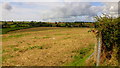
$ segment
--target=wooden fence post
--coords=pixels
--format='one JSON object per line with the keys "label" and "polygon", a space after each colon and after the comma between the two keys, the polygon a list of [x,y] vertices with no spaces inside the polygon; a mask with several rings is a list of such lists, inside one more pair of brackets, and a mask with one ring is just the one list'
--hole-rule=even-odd
{"label": "wooden fence post", "polygon": [[99,33],[97,41],[98,43],[98,45],[97,50],[98,48],[97,53],[97,61],[96,66],[99,66],[100,65],[100,61],[101,51],[101,33]]}

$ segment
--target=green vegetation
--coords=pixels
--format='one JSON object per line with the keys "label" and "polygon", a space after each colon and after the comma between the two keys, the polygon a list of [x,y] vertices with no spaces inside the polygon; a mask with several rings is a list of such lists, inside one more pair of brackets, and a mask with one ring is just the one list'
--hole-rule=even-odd
{"label": "green vegetation", "polygon": [[89,56],[93,53],[94,49],[93,50],[94,46],[93,44],[91,45],[88,46],[88,47],[80,49],[81,50],[72,51],[72,52],[77,54],[77,55],[71,57],[74,58],[74,61],[69,64],[66,65],[69,66],[86,66],[86,61]]}
{"label": "green vegetation", "polygon": [[63,39],[68,39],[72,37],[66,37]]}
{"label": "green vegetation", "polygon": [[32,45],[29,43],[27,43],[27,45]]}
{"label": "green vegetation", "polygon": [[2,50],[2,53],[10,52],[8,50]]}
{"label": "green vegetation", "polygon": [[10,45],[7,47],[13,48],[19,46],[17,45]]}
{"label": "green vegetation", "polygon": [[25,36],[30,34],[20,34],[16,35],[11,35],[7,37],[11,38],[16,37],[14,38]]}
{"label": "green vegetation", "polygon": [[14,48],[13,51],[18,51],[20,49],[18,48]]}
{"label": "green vegetation", "polygon": [[46,36],[44,37],[43,38],[43,39],[50,38],[52,37]]}
{"label": "green vegetation", "polygon": [[[7,32],[16,30],[29,28],[34,27],[71,27],[69,28],[76,27],[95,27],[95,30],[92,32],[96,32],[96,36],[97,38],[100,37],[102,42],[101,53],[100,61],[100,65],[109,65],[107,66],[116,65],[114,66],[119,65],[120,61],[119,58],[120,60],[119,56],[120,52],[119,53],[120,47],[120,41],[119,43],[120,35],[119,37],[120,33],[120,29],[119,31],[120,25],[120,17],[116,18],[113,18],[109,16],[103,14],[104,16],[105,17],[98,16],[94,18],[96,18],[96,22],[92,23],[93,22],[58,22],[54,23],[44,22],[33,22],[35,21],[27,22],[2,22],[2,29],[0,29],[1,34],[6,34]],[[94,45],[89,45],[89,47],[83,48],[79,50],[73,51],[71,51],[77,55],[74,56],[70,56],[75,60],[70,63],[71,64],[67,64],[65,65],[72,66],[86,66],[86,61],[87,59],[93,52]],[[21,49],[16,47],[18,46],[16,45],[9,45],[11,46],[7,46],[12,49],[11,51],[25,52],[25,51],[35,49],[43,49],[43,46],[39,46],[37,45],[33,46],[29,46],[25,48]],[[68,33],[66,34],[65,32],[63,33],[54,33],[55,36],[61,36],[62,34],[64,37],[63,38],[64,40],[69,39],[73,38],[70,36],[65,36],[64,35],[71,35],[71,32],[70,34]],[[30,34],[28,33],[26,34],[9,35],[5,38],[19,38]],[[52,37],[48,35],[47,37],[47,35],[43,37],[39,37],[35,36],[37,37],[30,36],[34,38],[31,39],[35,41],[32,42],[35,43],[36,41],[36,39],[48,39]],[[3,61],[4,60],[7,58],[15,57],[12,55],[7,55],[3,57]],[[2,53],[6,53],[10,51],[10,50],[5,49],[5,50],[2,51]],[[51,28],[43,28],[40,30],[48,30]],[[21,44],[26,41],[19,41],[21,42],[19,42],[17,43]],[[41,29],[32,29],[34,30],[30,30],[33,31],[35,30],[38,31]],[[32,43],[27,43],[29,42],[25,43],[28,45],[31,45]],[[95,64],[96,63],[91,64],[94,66]],[[56,45],[57,43],[58,42],[54,43]],[[64,42],[64,44],[62,43],[64,46],[65,44]],[[83,40],[82,42],[84,42]],[[37,32],[36,33],[37,35]]]}
{"label": "green vegetation", "polygon": [[[103,14],[105,16],[103,17],[99,16],[95,17],[97,21],[96,21],[95,25],[95,29],[98,31],[97,36],[98,37],[100,37],[102,42],[102,49],[101,47],[102,55],[101,62],[106,62],[108,60],[109,61],[113,61],[111,62],[107,62],[108,66],[109,64],[114,65],[119,65],[117,64],[113,64],[112,62],[116,61],[118,63],[120,62],[118,60],[120,59],[119,55],[120,51],[119,53],[120,47],[119,43],[120,44],[119,40],[120,38],[119,34],[120,36],[120,28],[119,30],[120,26],[120,17],[116,18],[113,18],[107,15]],[[116,55],[118,56],[113,56],[113,54],[116,52]],[[116,60],[111,59],[113,58],[116,58]],[[116,51],[114,51],[113,49],[116,49]]]}
{"label": "green vegetation", "polygon": [[[43,46],[39,46],[35,45],[37,46],[32,46],[22,49],[14,47],[12,47],[12,51],[24,52],[28,50],[31,50],[36,48],[39,49],[43,49]],[[18,54],[16,55],[12,56],[14,55],[6,55],[2,57],[2,61],[6,61],[7,59],[12,58],[20,55]],[[10,50],[3,50],[2,53],[6,53],[10,52]]]}
{"label": "green vegetation", "polygon": [[43,49],[43,46],[39,46],[35,45],[37,46],[33,46],[26,48],[29,49],[27,50],[36,48],[39,49]]}
{"label": "green vegetation", "polygon": [[15,56],[11,55],[7,55],[3,57],[2,56],[2,61],[6,61],[8,58],[13,58]]}
{"label": "green vegetation", "polygon": [[20,52],[24,52],[28,50],[31,50],[36,48],[39,49],[43,49],[43,46],[39,46],[35,45],[36,46],[30,46],[26,48],[17,50]]}
{"label": "green vegetation", "polygon": [[35,27],[92,27],[95,25],[91,22],[57,22],[53,23],[45,22],[37,22],[33,21],[29,22],[25,21],[27,22],[22,21],[24,22],[18,22],[8,21],[4,21],[0,24],[2,27],[2,29],[0,29],[0,34],[5,34],[10,31],[18,30],[23,29]]}
{"label": "green vegetation", "polygon": [[96,17],[97,20],[96,25],[96,31],[97,29],[99,33],[97,34],[101,33],[102,41],[102,42],[106,48],[111,50],[112,46],[118,46],[119,42],[118,38],[119,40],[120,30],[119,31],[120,23],[120,16],[119,18],[115,18],[115,19],[106,15],[104,16],[106,17]]}
{"label": "green vegetation", "polygon": [[[40,27],[38,28],[32,28],[18,31],[12,32],[7,34],[3,34],[3,39],[7,38],[7,41],[3,41],[3,50],[5,50],[2,57],[4,58],[3,65],[16,65],[29,64],[34,65],[34,63],[38,63],[38,65],[43,64],[49,65],[45,63],[54,63],[51,65],[62,65],[73,60],[73,59],[77,59],[75,60],[74,61],[74,65],[78,65],[79,67],[79,64],[83,65],[85,64],[80,64],[84,62],[93,51],[91,49],[89,54],[88,50],[88,44],[93,43],[94,43],[95,38],[92,33],[88,33],[89,28],[66,28],[48,27]],[[31,32],[35,30],[35,29],[39,30],[46,29],[50,29],[50,30],[40,31]],[[86,40],[86,36],[88,41],[85,44],[80,42],[85,42],[83,41]],[[80,49],[78,52],[75,50],[77,48]],[[72,57],[71,56],[72,54],[77,55]],[[49,60],[53,60],[51,62],[47,61]],[[77,63],[77,61],[80,57],[80,59]],[[42,60],[46,61],[44,62],[40,61]],[[30,61],[29,63],[24,61]],[[74,50],[76,51],[73,53],[71,52],[74,51]],[[27,59],[25,60],[24,59],[25,57]],[[57,64],[53,64],[56,63],[57,61]],[[56,29],[54,30],[51,29]],[[56,40],[51,40],[54,39]],[[83,39],[84,39],[84,40],[80,40]],[[83,48],[86,47],[85,49]],[[12,62],[15,61],[17,62]],[[36,62],[39,61],[41,62]],[[26,35],[27,33],[27,37]],[[87,52],[85,52],[86,50]],[[11,54],[11,58],[10,56]],[[28,35],[29,34],[31,35]],[[80,37],[81,36],[83,37]],[[31,53],[32,52],[34,53]],[[23,60],[22,58],[23,57]],[[72,67],[72,64],[71,65]]]}
{"label": "green vegetation", "polygon": [[1,34],[5,34],[10,31],[18,30],[22,29],[31,28],[29,27],[13,27],[9,28],[4,28],[0,29],[1,31],[2,29],[2,33],[0,33]]}

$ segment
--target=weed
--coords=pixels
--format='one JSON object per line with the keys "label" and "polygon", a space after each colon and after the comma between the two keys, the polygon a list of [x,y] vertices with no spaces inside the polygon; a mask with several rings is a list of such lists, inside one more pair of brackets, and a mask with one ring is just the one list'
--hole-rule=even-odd
{"label": "weed", "polygon": [[41,39],[38,37],[34,37],[31,39]]}
{"label": "weed", "polygon": [[19,45],[9,45],[10,48],[17,47]]}
{"label": "weed", "polygon": [[31,47],[27,48],[29,49],[32,49],[36,47],[33,46]]}
{"label": "weed", "polygon": [[27,48],[28,50],[31,49],[38,48],[39,49],[43,49],[43,46],[32,46]]}
{"label": "weed", "polygon": [[52,37],[47,36],[45,37],[43,37],[43,39],[50,38]]}
{"label": "weed", "polygon": [[5,55],[7,56],[2,56],[2,61],[5,61],[9,58],[13,58],[15,56],[11,55]]}
{"label": "weed", "polygon": [[16,63],[16,61],[12,60],[14,61],[9,61],[12,63]]}
{"label": "weed", "polygon": [[16,56],[20,56],[18,53]]}
{"label": "weed", "polygon": [[66,37],[63,39],[68,39],[72,37]]}
{"label": "weed", "polygon": [[24,52],[28,50],[28,48],[24,49],[20,49],[19,52]]}
{"label": "weed", "polygon": [[29,43],[27,43],[27,45],[32,45]]}
{"label": "weed", "polygon": [[38,49],[43,49],[43,47],[41,46],[37,46]]}
{"label": "weed", "polygon": [[20,49],[18,48],[14,48],[13,51],[18,51]]}
{"label": "weed", "polygon": [[21,41],[17,42],[20,43],[24,43]]}
{"label": "weed", "polygon": [[10,52],[8,50],[2,50],[2,53]]}

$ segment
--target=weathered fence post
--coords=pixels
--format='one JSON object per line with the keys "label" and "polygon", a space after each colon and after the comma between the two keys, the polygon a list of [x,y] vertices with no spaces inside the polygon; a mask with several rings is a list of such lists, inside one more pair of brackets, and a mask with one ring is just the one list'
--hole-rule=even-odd
{"label": "weathered fence post", "polygon": [[97,50],[98,48],[97,55],[97,61],[96,66],[99,66],[100,62],[101,50],[101,33],[99,33],[97,41],[98,43],[98,45]]}

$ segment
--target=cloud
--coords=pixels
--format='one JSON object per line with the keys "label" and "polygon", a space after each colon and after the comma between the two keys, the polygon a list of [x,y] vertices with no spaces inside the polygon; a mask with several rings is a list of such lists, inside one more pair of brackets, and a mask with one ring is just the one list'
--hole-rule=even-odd
{"label": "cloud", "polygon": [[113,17],[117,17],[118,15],[118,2],[108,2],[104,3],[105,5],[103,7],[103,12]]}
{"label": "cloud", "polygon": [[118,2],[120,0],[64,0],[64,2]]}
{"label": "cloud", "polygon": [[120,0],[3,0],[3,2],[118,2]]}
{"label": "cloud", "polygon": [[[0,11],[0,20],[2,20],[2,11]],[[2,10],[2,4],[0,4],[0,10]]]}
{"label": "cloud", "polygon": [[67,21],[65,22],[70,21],[94,21],[93,18],[93,17],[97,15],[101,15],[101,13],[111,14],[109,15],[113,16],[117,16],[117,2],[113,3],[114,2],[105,3],[104,1],[103,5],[99,5],[99,6],[94,5],[89,2],[43,2],[45,3],[41,2],[15,2],[13,3],[3,3],[3,10],[4,8],[2,15],[2,19],[5,20],[28,20],[32,21],[30,20],[41,21]]}
{"label": "cloud", "polygon": [[3,2],[61,2],[61,0],[3,0]]}
{"label": "cloud", "polygon": [[12,5],[11,7],[10,3],[3,3],[3,9],[8,10],[8,11],[12,10]]}
{"label": "cloud", "polygon": [[[60,6],[55,8],[50,11],[49,11],[42,15],[44,20],[45,20],[49,19],[48,20],[52,19],[53,21],[53,19],[57,21],[56,18],[60,18],[63,22],[64,19],[64,21],[69,19],[70,22],[71,20],[74,21],[77,19],[77,20],[81,20],[82,22],[81,18],[83,17],[87,17],[88,20],[92,19],[90,18],[97,15],[97,13],[102,11],[102,8],[99,6],[94,6],[87,2],[75,2],[73,3],[64,3],[64,6]],[[88,19],[89,16],[90,19]],[[74,16],[74,20],[73,18]]]}
{"label": "cloud", "polygon": [[42,18],[47,21],[47,20],[51,21],[52,20],[56,21],[54,20],[59,21],[57,20],[61,21],[59,20],[64,21],[94,21],[93,17],[95,17],[97,15],[102,15],[100,14],[105,13],[113,17],[117,17],[118,15],[118,3],[116,2],[103,2],[102,1],[103,5],[97,6],[90,4],[90,2],[67,2],[63,4],[65,5],[63,6],[59,6],[53,9],[52,10],[45,13]]}

